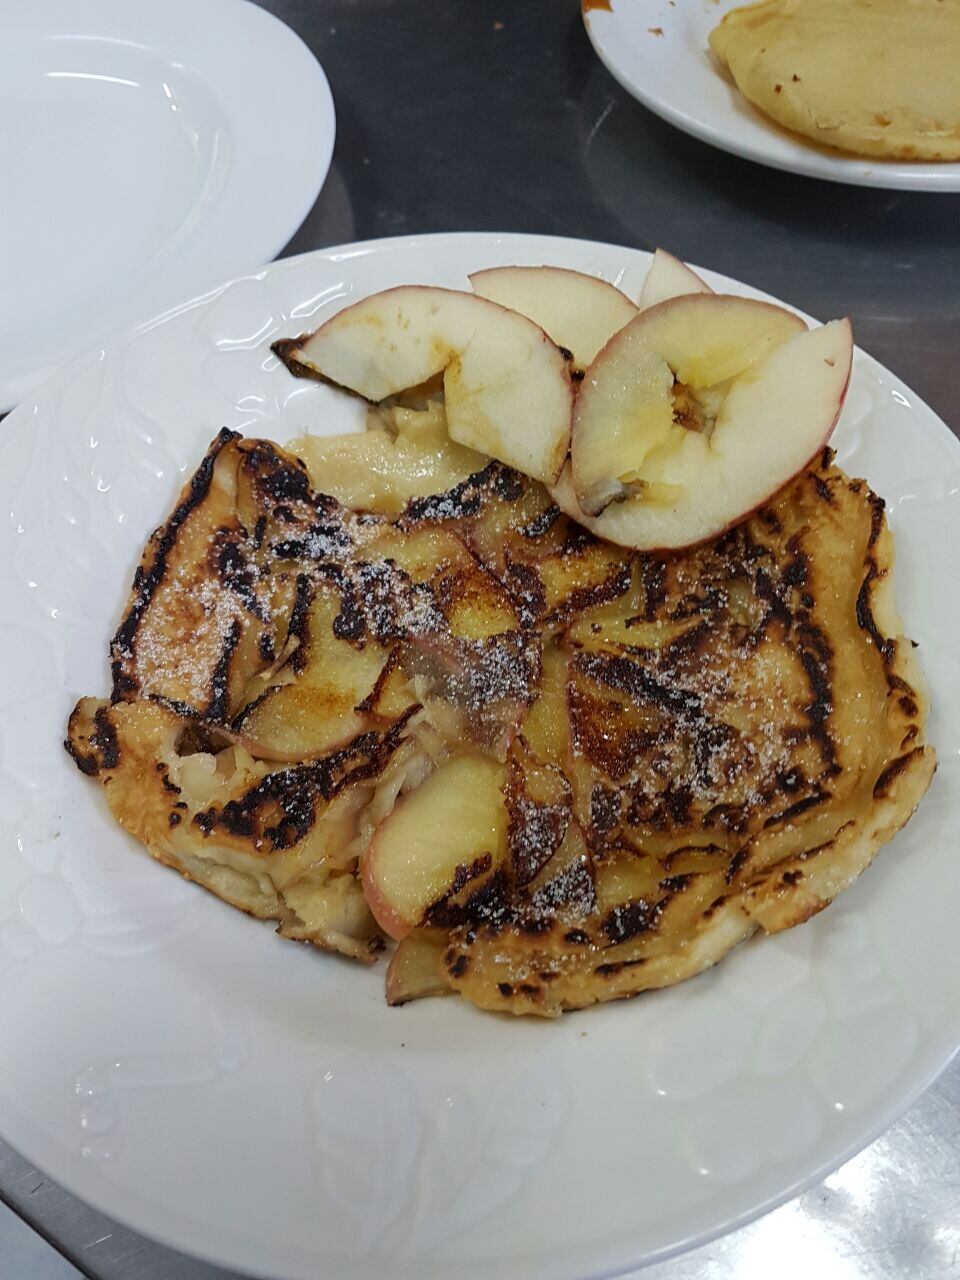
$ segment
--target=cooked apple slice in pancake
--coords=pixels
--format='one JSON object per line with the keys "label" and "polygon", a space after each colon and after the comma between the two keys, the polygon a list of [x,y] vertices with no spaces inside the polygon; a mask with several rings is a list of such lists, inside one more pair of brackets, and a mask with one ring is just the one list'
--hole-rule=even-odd
{"label": "cooked apple slice in pancake", "polygon": [[567,708],[568,655],[554,639],[544,647],[541,660],[541,673],[537,698],[526,710],[519,729],[529,750],[538,761],[563,769],[567,763],[569,746],[569,718]]}
{"label": "cooked apple slice in pancake", "polygon": [[563,843],[572,815],[571,790],[569,782],[560,767],[538,758],[524,738],[520,735],[511,746],[505,791],[508,814],[507,843],[512,880],[518,886],[528,885],[555,855]]}
{"label": "cooked apple slice in pancake", "polygon": [[392,522],[379,529],[375,538],[363,549],[365,559],[390,562],[417,584],[432,583],[449,574],[466,570],[474,566],[475,562],[463,541],[452,531],[431,524],[398,526]]}
{"label": "cooked apple slice in pancake", "polygon": [[362,433],[332,436],[308,435],[293,443],[290,451],[305,460],[317,489],[330,494],[354,511],[370,511],[391,516],[398,516],[411,499],[449,490],[485,466],[487,457],[452,440],[448,434],[443,406],[435,400],[422,410],[396,407],[389,412],[389,426],[375,421]]}
{"label": "cooked apple slice in pancake", "polygon": [[415,999],[451,994],[451,988],[441,968],[441,960],[447,944],[445,931],[439,929],[427,930],[417,929],[400,940],[390,962],[386,979],[386,997],[388,1005],[399,1006]]}
{"label": "cooked apple slice in pancake", "polygon": [[273,349],[294,373],[319,375],[376,403],[443,373],[447,427],[451,438],[467,448],[481,451],[539,479],[552,482],[558,478],[569,444],[573,392],[565,358],[542,330],[524,316],[474,295],[436,287],[402,286],[365,298],[335,315],[312,334],[275,343]]}
{"label": "cooked apple slice in pancake", "polygon": [[[303,680],[270,688],[245,710],[234,724],[237,738],[255,758],[283,762],[296,762],[323,755],[350,742],[368,726],[372,717],[356,711],[359,690],[348,685],[313,685]],[[344,663],[341,670],[347,677],[355,674]]]}
{"label": "cooked apple slice in pancake", "polygon": [[402,799],[376,830],[361,869],[365,895],[376,920],[390,936],[400,939],[424,921],[432,908],[495,870],[504,859],[507,813],[503,793],[505,767],[483,755],[465,752],[442,765],[416,790]]}
{"label": "cooked apple slice in pancake", "polygon": [[519,613],[508,591],[488,572],[471,558],[469,564],[437,576],[433,586],[434,595],[451,636],[467,641],[485,641],[504,634],[517,632],[522,624]]}
{"label": "cooked apple slice in pancake", "polygon": [[[329,584],[320,584],[309,608],[305,636],[285,669],[278,673],[279,682],[262,691],[233,721],[232,728],[255,757],[284,761],[300,761],[330,753],[377,724],[374,692],[391,655],[388,649],[369,639],[359,648],[338,637],[335,627],[342,610],[342,596]],[[416,701],[411,695],[402,710]]]}

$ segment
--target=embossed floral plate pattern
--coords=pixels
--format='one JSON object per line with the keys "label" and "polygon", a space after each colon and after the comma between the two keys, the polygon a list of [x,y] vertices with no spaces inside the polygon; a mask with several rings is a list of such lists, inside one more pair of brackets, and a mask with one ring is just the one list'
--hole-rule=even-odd
{"label": "embossed floral plate pattern", "polygon": [[[328,387],[294,381],[269,353],[271,339],[312,326],[350,298],[405,281],[465,286],[467,271],[499,263],[555,263],[601,274],[636,295],[650,257],[625,248],[539,237],[472,234],[386,241],[310,254],[236,281],[119,336],[70,366],[3,423],[0,667],[0,1133],[46,1172],[86,1200],[145,1233],[221,1263],[290,1280],[455,1274],[467,1280],[566,1280],[612,1273],[704,1239],[784,1199],[867,1143],[935,1076],[959,1042],[960,880],[955,869],[960,699],[956,594],[944,589],[944,556],[960,535],[960,445],[924,404],[862,352],[835,441],[842,464],[887,497],[898,549],[898,595],[933,688],[932,735],[941,769],[918,815],[839,902],[802,928],[745,944],[714,970],[678,988],[543,1024],[489,1017],[453,999],[386,1008],[381,965],[370,971],[286,942],[156,864],[112,823],[99,792],[78,774],[61,748],[65,718],[77,695],[107,689],[106,646],[142,545],[220,425],[277,438],[355,424],[358,407]],[[751,291],[705,272],[726,291]]]}

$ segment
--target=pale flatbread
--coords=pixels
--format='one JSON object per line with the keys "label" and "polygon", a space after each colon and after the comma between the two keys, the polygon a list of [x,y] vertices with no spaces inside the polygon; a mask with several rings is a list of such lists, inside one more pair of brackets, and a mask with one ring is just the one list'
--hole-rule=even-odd
{"label": "pale flatbread", "polygon": [[746,97],[776,122],[818,143],[862,155],[902,160],[949,161],[960,159],[960,0],[766,0],[762,3],[731,10],[710,34],[710,46]]}

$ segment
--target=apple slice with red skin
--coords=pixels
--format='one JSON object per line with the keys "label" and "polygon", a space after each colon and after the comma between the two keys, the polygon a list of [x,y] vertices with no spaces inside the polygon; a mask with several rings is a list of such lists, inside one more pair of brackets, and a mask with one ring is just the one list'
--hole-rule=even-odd
{"label": "apple slice with red skin", "polygon": [[637,315],[638,309],[625,294],[607,281],[578,271],[550,266],[505,266],[474,272],[468,277],[476,294],[520,313],[539,325],[558,346],[570,352],[576,369],[584,370],[614,334]]}
{"label": "apple slice with red skin", "polygon": [[362,865],[361,880],[365,898],[376,921],[389,936],[400,940],[422,923],[429,908],[500,866],[506,855],[507,811],[503,791],[507,771],[503,764],[477,752],[464,752],[445,761],[415,790],[399,799],[392,811],[377,827]]}
{"label": "apple slice with red skin", "polygon": [[672,298],[697,293],[710,294],[713,290],[692,269],[672,254],[658,247],[655,253],[640,293],[639,307],[642,311]]}
{"label": "apple slice with red skin", "polygon": [[[551,493],[560,508],[598,535],[618,544],[646,551],[679,549],[717,536],[755,510],[807,465],[830,437],[844,402],[852,364],[853,342],[849,320],[841,320],[794,335],[732,381],[718,409],[711,434],[679,428],[679,438],[652,451],[638,468],[642,487],[636,495],[611,503],[595,518],[584,513],[578,502],[572,468],[568,467]],[[602,376],[616,378],[615,362]]]}
{"label": "apple slice with red skin", "polygon": [[589,515],[597,515],[609,504],[641,491],[648,501],[670,499],[669,481],[658,474],[657,461],[689,447],[688,436],[710,430],[732,381],[785,340],[806,327],[800,318],[782,307],[745,298],[714,295],[691,295],[672,299],[640,314],[609,342],[585,374],[577,401],[571,444],[571,468],[578,504]]}
{"label": "apple slice with red skin", "polygon": [[523,315],[470,293],[427,286],[401,286],[365,298],[334,315],[313,334],[275,343],[273,349],[294,373],[319,376],[375,403],[422,383],[442,372],[448,435],[456,442],[491,456],[545,483],[555,482],[569,448],[573,394],[567,359],[541,329]]}

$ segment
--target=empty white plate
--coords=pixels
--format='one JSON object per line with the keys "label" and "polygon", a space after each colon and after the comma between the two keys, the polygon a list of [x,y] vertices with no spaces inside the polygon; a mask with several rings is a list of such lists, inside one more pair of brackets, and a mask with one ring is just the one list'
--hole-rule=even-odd
{"label": "empty white plate", "polygon": [[0,175],[0,411],[10,408],[60,364],[115,328],[275,256],[307,214],[329,170],[335,132],[334,106],[325,75],[311,53],[291,30],[247,0],[163,0],[162,5],[139,0],[0,0],[0,117]]}

